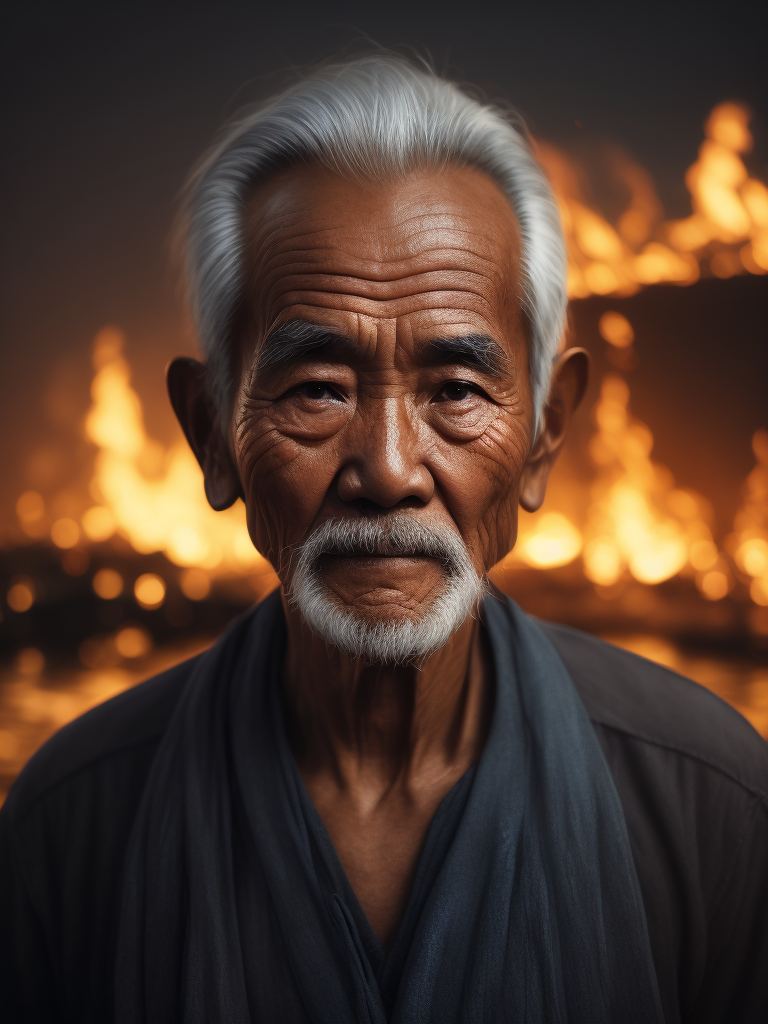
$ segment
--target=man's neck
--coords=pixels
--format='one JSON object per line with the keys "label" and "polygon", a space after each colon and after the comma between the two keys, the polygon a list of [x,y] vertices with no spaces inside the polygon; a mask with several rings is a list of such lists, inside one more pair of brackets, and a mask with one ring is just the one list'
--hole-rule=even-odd
{"label": "man's neck", "polygon": [[455,633],[447,645],[420,666],[363,665],[334,651],[309,631],[295,612],[286,606],[289,639],[283,677],[289,739],[306,788],[328,832],[340,862],[370,924],[385,949],[391,945],[404,915],[429,826],[442,799],[480,755],[489,728],[491,701],[487,660],[476,620],[469,620]]}
{"label": "man's neck", "polygon": [[365,791],[369,800],[380,797],[395,785],[409,790],[437,776],[453,777],[464,772],[477,759],[484,743],[490,717],[487,661],[477,620],[470,619],[452,636],[448,644],[419,665],[362,664],[331,648],[307,628],[296,611],[286,606],[288,642],[283,679],[290,742],[303,777],[332,777],[341,789]]}

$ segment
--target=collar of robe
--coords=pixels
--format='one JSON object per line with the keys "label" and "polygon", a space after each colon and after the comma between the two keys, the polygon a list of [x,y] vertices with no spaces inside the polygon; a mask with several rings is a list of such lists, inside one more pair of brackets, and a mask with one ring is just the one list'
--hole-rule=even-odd
{"label": "collar of robe", "polygon": [[[388,1016],[348,908],[322,874],[301,805],[307,797],[284,733],[279,687],[286,626],[278,593],[241,619],[198,660],[157,751],[126,853],[115,983],[117,1024],[272,1024],[277,1021],[319,1024],[383,1024]],[[457,831],[419,917],[389,1020],[396,1024],[458,1024],[462,1022],[539,1022],[549,1024],[661,1024],[663,1019],[641,896],[620,801],[594,731],[562,661],[540,628],[512,602],[492,595],[483,602],[482,617],[490,639],[495,671],[495,702],[491,727]]]}

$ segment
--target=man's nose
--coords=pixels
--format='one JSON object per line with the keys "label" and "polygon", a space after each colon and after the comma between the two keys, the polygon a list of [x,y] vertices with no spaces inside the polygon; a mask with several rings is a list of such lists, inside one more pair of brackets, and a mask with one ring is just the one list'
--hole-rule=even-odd
{"label": "man's nose", "polygon": [[337,481],[337,494],[343,502],[369,502],[388,510],[403,502],[428,504],[434,492],[434,480],[423,460],[423,439],[420,435],[419,424],[413,422],[402,396],[371,399],[358,413],[358,422],[355,430],[350,432],[351,450],[347,454]]}

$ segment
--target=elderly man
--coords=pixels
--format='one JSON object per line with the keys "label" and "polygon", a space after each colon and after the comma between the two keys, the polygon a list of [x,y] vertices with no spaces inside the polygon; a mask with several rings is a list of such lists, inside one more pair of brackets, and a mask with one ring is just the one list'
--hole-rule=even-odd
{"label": "elderly man", "polygon": [[768,748],[745,721],[706,691],[656,666],[574,631],[533,621],[483,583],[485,572],[515,544],[518,505],[536,510],[587,376],[582,350],[560,351],[565,311],[565,256],[555,203],[526,141],[510,119],[421,68],[378,55],[313,74],[232,126],[193,177],[186,202],[189,287],[207,363],[177,359],[168,371],[171,401],[203,470],[208,500],[218,510],[244,499],[252,542],[275,565],[282,587],[239,621],[209,651],[94,710],[58,734],[31,760],[2,815],[3,999],[14,1021],[233,1023],[256,1022],[589,1022],[595,1024],[758,1021],[768,1019]]}

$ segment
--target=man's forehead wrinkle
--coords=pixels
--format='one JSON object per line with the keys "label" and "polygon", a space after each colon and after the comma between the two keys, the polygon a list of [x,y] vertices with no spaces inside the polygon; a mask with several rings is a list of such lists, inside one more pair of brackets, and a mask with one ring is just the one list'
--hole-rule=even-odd
{"label": "man's forehead wrinkle", "polygon": [[450,308],[454,312],[462,311],[478,315],[486,322],[498,321],[498,312],[493,305],[474,291],[455,291],[437,290],[426,291],[413,296],[408,295],[392,299],[374,299],[351,295],[347,292],[338,292],[302,290],[281,294],[270,308],[270,313],[276,317],[280,312],[292,306],[303,306],[348,313],[360,313],[373,319],[394,319],[413,315],[423,311]]}
{"label": "man's forehead wrinkle", "polygon": [[421,259],[433,260],[436,253],[447,264],[481,263],[506,270],[514,261],[514,254],[510,252],[490,252],[485,240],[478,237],[476,232],[453,230],[449,236],[441,228],[431,228],[427,231],[415,232],[410,236],[398,238],[396,245],[382,244],[381,236],[368,238],[351,236],[347,230],[316,232],[307,231],[290,237],[275,233],[270,240],[254,240],[256,263],[270,262],[292,256],[301,256],[313,264],[346,256],[356,262],[374,265],[408,264]]}
{"label": "man's forehead wrinkle", "polygon": [[476,261],[473,266],[468,266],[466,261],[448,261],[446,251],[435,249],[423,257],[409,261],[411,266],[399,260],[386,264],[350,258],[349,263],[344,263],[336,259],[331,267],[328,260],[309,261],[293,258],[299,254],[289,253],[289,259],[274,256],[265,260],[260,266],[259,280],[254,282],[259,290],[296,290],[297,287],[337,291],[344,287],[365,295],[380,294],[385,297],[410,291],[415,293],[427,286],[426,290],[456,290],[457,286],[462,290],[470,289],[484,294],[490,290],[495,297],[502,298],[507,290],[505,269],[490,261]]}
{"label": "man's forehead wrinkle", "polygon": [[[440,261],[464,266],[466,262],[486,264],[491,276],[504,275],[516,260],[517,252],[500,238],[493,238],[497,227],[490,223],[482,233],[469,222],[458,223],[456,217],[446,215],[442,218],[421,214],[403,220],[403,224],[395,227],[378,225],[365,230],[360,226],[351,229],[348,223],[307,225],[306,219],[295,216],[286,217],[283,224],[260,225],[251,238],[252,255],[261,267],[294,255],[302,257],[313,265],[328,260],[338,260],[340,254],[359,264],[390,266],[401,263],[404,271],[410,262],[421,259],[432,262],[436,253]],[[402,226],[412,224],[412,231],[405,232]]]}
{"label": "man's forehead wrinkle", "polygon": [[396,246],[381,246],[381,235],[374,240],[373,251],[366,251],[368,239],[351,236],[347,230],[316,232],[308,231],[288,237],[283,234],[276,234],[269,240],[253,239],[254,256],[257,262],[271,261],[296,255],[301,256],[314,263],[327,259],[338,259],[340,254],[361,263],[378,264],[401,263],[405,265],[420,259],[433,259],[436,253],[449,264],[453,260],[485,263],[491,266],[507,267],[514,261],[512,252],[489,252],[485,240],[479,239],[476,232],[454,230],[449,237],[443,229],[436,228],[399,239]]}

